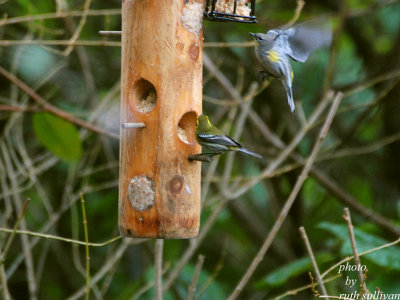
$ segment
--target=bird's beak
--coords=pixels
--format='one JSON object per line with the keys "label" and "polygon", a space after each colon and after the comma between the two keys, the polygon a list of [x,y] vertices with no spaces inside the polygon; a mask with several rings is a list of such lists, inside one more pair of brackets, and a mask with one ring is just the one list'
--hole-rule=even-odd
{"label": "bird's beak", "polygon": [[251,35],[254,39],[256,35],[253,33],[249,32],[250,36]]}

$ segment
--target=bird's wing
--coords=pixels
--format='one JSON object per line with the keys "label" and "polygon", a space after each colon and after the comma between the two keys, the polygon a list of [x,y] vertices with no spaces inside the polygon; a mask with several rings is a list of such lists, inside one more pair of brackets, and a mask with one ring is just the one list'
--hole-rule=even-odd
{"label": "bird's wing", "polygon": [[288,29],[273,29],[274,32],[278,33],[277,39],[282,43],[282,46],[288,56],[297,61],[305,62],[313,50],[323,46],[329,46],[332,40],[332,31],[330,22],[324,22],[312,20],[307,22],[301,23]]}
{"label": "bird's wing", "polygon": [[226,135],[203,134],[202,134],[198,134],[198,138],[203,142],[204,142],[208,144],[216,144],[224,146],[233,147],[241,147],[241,145],[237,142],[233,140],[233,139]]}

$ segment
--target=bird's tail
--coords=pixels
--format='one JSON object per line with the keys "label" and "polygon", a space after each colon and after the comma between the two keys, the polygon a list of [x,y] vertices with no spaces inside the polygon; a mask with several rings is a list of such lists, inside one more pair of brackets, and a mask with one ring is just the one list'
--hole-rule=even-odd
{"label": "bird's tail", "polygon": [[286,86],[285,84],[285,87],[287,95],[288,103],[290,107],[292,113],[296,112],[295,111],[295,108],[293,96],[292,87],[290,86]]}
{"label": "bird's tail", "polygon": [[242,147],[238,148],[237,151],[239,151],[248,155],[256,157],[260,159],[263,159],[263,157],[257,153],[253,152],[246,148]]}

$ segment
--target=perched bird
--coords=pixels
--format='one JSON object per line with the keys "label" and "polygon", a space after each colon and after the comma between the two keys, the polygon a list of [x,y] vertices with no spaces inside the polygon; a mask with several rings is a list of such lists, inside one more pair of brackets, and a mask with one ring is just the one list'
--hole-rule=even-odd
{"label": "perched bird", "polygon": [[208,117],[204,115],[200,115],[197,120],[197,125],[195,133],[197,142],[204,148],[210,151],[201,153],[201,155],[210,156],[221,154],[228,151],[238,151],[246,154],[252,156],[262,159],[262,156],[249,150],[245,148],[240,144],[225,134],[220,130],[212,125]]}
{"label": "perched bird", "polygon": [[289,105],[293,113],[295,109],[292,90],[293,72],[290,62],[290,58],[296,61],[305,62],[312,51],[320,47],[330,45],[332,38],[332,31],[328,23],[323,24],[315,21],[309,21],[297,25],[287,29],[275,29],[269,30],[266,34],[260,33],[250,33],[256,41],[255,53],[258,60],[265,69],[263,73],[269,76],[275,77],[281,80],[286,91]]}

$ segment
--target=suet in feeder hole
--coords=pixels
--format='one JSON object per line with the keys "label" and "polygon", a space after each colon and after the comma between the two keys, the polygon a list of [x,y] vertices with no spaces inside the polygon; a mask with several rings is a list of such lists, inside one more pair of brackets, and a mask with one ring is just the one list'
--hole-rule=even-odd
{"label": "suet in feeder hole", "polygon": [[[212,21],[228,22],[251,23],[257,23],[255,15],[255,0],[207,0],[204,13],[205,19]],[[248,5],[250,2],[250,8]]]}

